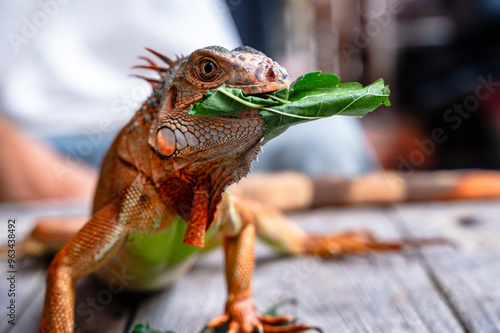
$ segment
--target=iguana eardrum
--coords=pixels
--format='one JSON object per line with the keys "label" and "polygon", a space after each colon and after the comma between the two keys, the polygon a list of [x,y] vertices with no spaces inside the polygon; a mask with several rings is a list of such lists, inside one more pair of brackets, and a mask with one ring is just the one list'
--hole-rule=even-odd
{"label": "iguana eardrum", "polygon": [[363,252],[373,249],[400,249],[403,244],[378,242],[364,231],[330,235],[310,235],[301,230],[278,211],[262,204],[229,193],[226,188],[245,176],[260,149],[265,123],[257,110],[250,110],[228,117],[194,117],[186,114],[191,105],[210,90],[222,85],[240,88],[249,94],[274,91],[289,86],[288,74],[284,68],[260,52],[248,47],[239,47],[231,52],[217,45],[194,51],[189,57],[175,60],[151,51],[167,64],[163,68],[147,58],[149,65],[140,67],[152,69],[160,74],[160,80],[147,79],[153,84],[154,92],[118,135],[103,162],[91,219],[56,255],[48,270],[47,289],[40,332],[74,332],[75,283],[78,279],[93,272],[106,282],[112,278],[112,270],[126,266],[129,273],[136,277],[126,287],[135,290],[151,290],[167,286],[194,262],[193,257],[220,235],[224,246],[228,296],[224,315],[209,321],[207,326],[213,328],[229,322],[229,332],[298,332],[312,328],[307,323],[277,327],[272,324],[291,320],[290,316],[272,318],[257,312],[251,294],[251,279],[254,268],[254,242],[256,233],[282,252],[296,254],[332,255]]}

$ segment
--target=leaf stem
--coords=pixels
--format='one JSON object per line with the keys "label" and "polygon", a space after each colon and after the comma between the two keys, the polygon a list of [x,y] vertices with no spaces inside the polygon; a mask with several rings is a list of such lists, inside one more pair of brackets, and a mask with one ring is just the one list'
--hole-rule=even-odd
{"label": "leaf stem", "polygon": [[[271,108],[266,107],[265,105],[248,102],[234,95],[227,91],[223,87],[219,87],[217,90],[229,97],[249,107],[254,108],[265,110],[278,114],[293,118],[308,120],[312,120],[324,118],[330,117],[328,116],[320,116],[316,117],[302,116],[297,115],[279,111]],[[279,98],[275,96],[268,95],[269,97],[274,98],[279,101],[285,104],[290,103],[290,101],[286,101]]]}
{"label": "leaf stem", "polygon": [[252,108],[256,108],[261,109],[265,107],[265,105],[257,104],[249,102],[246,101],[234,95],[227,91],[222,87],[218,87],[217,90],[229,97],[239,102],[240,103]]}
{"label": "leaf stem", "polygon": [[260,108],[263,110],[265,110],[278,114],[293,118],[303,119],[310,120],[320,119],[329,117],[331,116],[321,116],[313,117],[305,116],[301,116],[289,113],[283,112],[271,108],[265,107]]}
{"label": "leaf stem", "polygon": [[265,94],[266,96],[279,102],[283,104],[287,104],[292,102],[291,101],[279,98],[279,97],[269,94]]}

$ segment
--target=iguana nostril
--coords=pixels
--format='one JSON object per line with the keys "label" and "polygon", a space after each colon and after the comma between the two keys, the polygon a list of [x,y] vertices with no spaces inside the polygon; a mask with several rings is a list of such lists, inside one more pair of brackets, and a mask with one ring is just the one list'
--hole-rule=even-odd
{"label": "iguana nostril", "polygon": [[175,135],[173,131],[166,127],[163,127],[158,131],[157,136],[157,149],[160,154],[167,157],[171,156],[175,151],[176,149],[176,140]]}
{"label": "iguana nostril", "polygon": [[272,80],[275,80],[276,79],[278,75],[276,69],[273,67],[271,67],[268,72],[268,78]]}

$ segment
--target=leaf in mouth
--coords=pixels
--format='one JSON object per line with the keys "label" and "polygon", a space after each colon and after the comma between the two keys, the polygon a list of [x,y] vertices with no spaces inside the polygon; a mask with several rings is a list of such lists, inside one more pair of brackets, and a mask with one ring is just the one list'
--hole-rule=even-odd
{"label": "leaf in mouth", "polygon": [[226,116],[250,109],[258,109],[265,121],[264,143],[284,132],[289,126],[299,123],[329,117],[335,115],[341,115],[361,117],[374,110],[383,104],[389,106],[389,89],[382,79],[377,80],[371,84],[364,87],[358,83],[340,83],[339,77],[333,74],[323,74],[319,72],[304,74],[292,83],[290,89],[283,88],[275,92],[255,95],[248,95],[239,89],[222,86],[213,91],[208,92],[203,99],[195,103],[188,114],[195,116]]}

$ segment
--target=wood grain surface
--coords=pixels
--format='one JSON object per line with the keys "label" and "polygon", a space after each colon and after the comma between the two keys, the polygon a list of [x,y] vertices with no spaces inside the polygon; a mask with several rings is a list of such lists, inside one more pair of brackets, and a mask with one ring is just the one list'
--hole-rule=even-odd
{"label": "wood grain surface", "polygon": [[[253,292],[258,309],[265,310],[282,301],[279,312],[294,314],[298,320],[311,323],[329,332],[500,332],[500,200],[435,203],[402,204],[383,208],[371,207],[330,208],[290,214],[295,221],[310,232],[331,232],[359,228],[371,229],[378,238],[390,240],[420,237],[446,237],[454,242],[454,246],[442,245],[397,252],[372,253],[364,256],[350,256],[339,259],[323,259],[315,257],[283,257],[275,254],[263,244],[257,243],[257,266],[253,282]],[[179,333],[202,332],[205,324],[209,319],[222,313],[226,295],[223,273],[223,257],[220,248],[203,255],[192,270],[169,288],[161,292],[149,294],[113,293],[91,276],[81,280],[77,285],[76,321],[79,332],[130,332],[135,324],[149,322],[154,329]],[[1,261],[4,278],[0,282],[0,308],[4,308],[0,323],[0,333],[37,332],[43,305],[45,273],[50,258],[18,260],[18,272],[16,276],[16,326],[9,324],[6,315],[8,301],[7,262]],[[7,241],[7,218],[16,218],[17,240],[23,239],[29,233],[36,218],[43,216],[81,215],[89,212],[87,203],[50,202],[15,205],[0,204],[1,244]]]}

